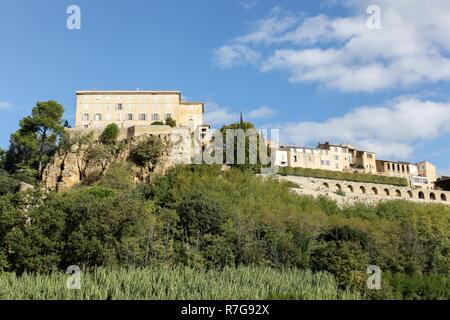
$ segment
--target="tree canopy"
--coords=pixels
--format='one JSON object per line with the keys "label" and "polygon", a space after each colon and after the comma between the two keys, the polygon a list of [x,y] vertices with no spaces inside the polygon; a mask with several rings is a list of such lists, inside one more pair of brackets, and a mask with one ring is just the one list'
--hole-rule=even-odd
{"label": "tree canopy", "polygon": [[46,102],[38,102],[32,110],[31,115],[24,118],[19,122],[19,128],[15,133],[11,135],[10,146],[7,156],[6,167],[10,172],[31,170],[36,170],[37,178],[41,177],[45,164],[54,153],[57,147],[57,143],[62,134],[64,129],[62,121],[64,110],[63,106],[55,101],[51,100]]}

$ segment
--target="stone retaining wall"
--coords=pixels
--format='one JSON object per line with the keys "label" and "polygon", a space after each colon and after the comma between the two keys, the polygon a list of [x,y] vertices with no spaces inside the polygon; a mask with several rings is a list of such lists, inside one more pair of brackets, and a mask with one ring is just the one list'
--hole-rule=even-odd
{"label": "stone retaining wall", "polygon": [[450,191],[415,189],[382,184],[365,183],[337,180],[315,178],[295,176],[278,176],[279,179],[289,181],[298,185],[298,188],[293,188],[296,193],[315,196],[322,195],[327,195],[340,203],[369,202],[373,202],[400,199],[417,202],[440,203],[450,205]]}

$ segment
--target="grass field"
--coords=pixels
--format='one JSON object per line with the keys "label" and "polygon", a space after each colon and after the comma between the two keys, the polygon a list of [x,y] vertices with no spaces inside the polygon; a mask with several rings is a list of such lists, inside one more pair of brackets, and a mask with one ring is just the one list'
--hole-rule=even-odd
{"label": "grass field", "polygon": [[111,270],[99,269],[90,273],[81,273],[81,290],[69,290],[66,285],[69,274],[55,273],[48,275],[29,275],[25,274],[19,277],[11,273],[0,273],[0,299],[43,299],[47,300],[60,299],[64,300],[71,299],[102,300],[108,299],[139,300],[191,300],[204,299],[208,300],[227,299],[235,300],[278,299],[331,300],[338,299],[359,299],[358,294],[339,291],[333,276],[327,273],[313,273],[309,271],[298,271],[290,270],[282,271],[266,268],[247,267],[206,272],[185,268],[162,268],[130,269]]}

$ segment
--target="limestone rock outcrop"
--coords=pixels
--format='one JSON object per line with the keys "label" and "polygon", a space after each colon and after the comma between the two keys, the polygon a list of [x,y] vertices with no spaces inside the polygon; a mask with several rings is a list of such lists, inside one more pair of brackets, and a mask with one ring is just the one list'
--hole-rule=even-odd
{"label": "limestone rock outcrop", "polygon": [[[62,149],[58,151],[46,167],[43,173],[42,181],[46,189],[58,191],[64,191],[82,182],[94,182],[107,172],[108,169],[113,163],[128,160],[130,152],[134,146],[150,136],[157,136],[163,142],[165,149],[157,164],[153,167],[141,167],[131,164],[131,168],[135,181],[143,181],[148,180],[152,173],[163,173],[175,164],[182,163],[190,163],[191,159],[191,135],[188,128],[173,128],[168,130],[166,126],[147,126],[143,127],[128,129],[128,135],[124,136],[120,144],[112,153],[103,155],[101,151],[104,146],[94,139],[91,143],[82,142],[73,144],[67,151]],[[93,162],[90,155],[93,151],[99,154]]]}

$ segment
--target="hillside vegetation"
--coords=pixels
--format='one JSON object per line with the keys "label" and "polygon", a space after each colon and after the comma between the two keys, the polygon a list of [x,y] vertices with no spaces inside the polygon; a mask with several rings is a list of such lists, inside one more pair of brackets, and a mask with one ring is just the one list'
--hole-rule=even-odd
{"label": "hillside vegetation", "polygon": [[[112,168],[108,174],[114,177],[114,184],[105,178],[90,186],[81,186],[65,193],[49,194],[43,202],[39,202],[40,196],[35,194],[7,194],[0,197],[1,253],[0,266],[6,272],[47,274],[54,271],[63,270],[70,265],[80,265],[84,271],[91,271],[100,266],[112,268],[129,267],[183,266],[197,270],[221,270],[234,267],[253,266],[283,270],[311,270],[315,272],[325,271],[335,275],[339,289],[357,292],[364,298],[450,298],[449,269],[450,230],[449,226],[450,210],[447,206],[436,204],[416,204],[404,201],[385,202],[372,207],[360,204],[341,209],[332,201],[326,198],[313,199],[290,192],[288,184],[270,179],[262,179],[249,172],[233,169],[222,172],[216,165],[178,166],[163,176],[155,176],[151,183],[134,185],[123,167]],[[367,291],[365,284],[367,278],[366,269],[369,264],[379,265],[383,272],[383,286],[381,291]]]}
{"label": "hillside vegetation", "polygon": [[319,178],[339,180],[358,182],[371,183],[382,184],[386,184],[398,186],[408,186],[408,182],[406,178],[392,177],[359,173],[343,172],[334,171],[318,169],[303,168],[281,167],[278,173],[282,175],[288,175]]}
{"label": "hillside vegetation", "polygon": [[[46,191],[41,188],[45,165],[53,160],[55,153],[69,143],[64,134],[61,117],[63,108],[54,101],[38,103],[31,115],[21,121],[19,130],[11,136],[11,147],[6,151],[0,151],[0,297],[11,298],[233,298],[311,299],[315,298],[428,299],[450,299],[450,207],[442,204],[419,204],[400,200],[380,203],[375,205],[357,204],[341,208],[333,201],[324,197],[313,198],[292,193],[288,182],[255,176],[258,165],[237,165],[223,171],[221,166],[205,165],[178,166],[163,174],[156,174],[153,169],[161,156],[161,144],[156,137],[144,140],[135,145],[128,157],[117,157],[106,167],[104,158],[120,147],[115,126],[108,126],[98,143],[93,144],[89,160],[102,167],[100,174],[91,179],[83,178],[77,186],[60,193]],[[85,286],[77,293],[59,289],[65,284],[63,272],[73,264],[82,269]],[[378,265],[382,271],[382,290],[367,290],[368,265]],[[147,171],[146,178],[137,183],[131,165]],[[35,185],[34,191],[18,192],[20,181]],[[242,121],[233,127],[245,128],[251,125]]]}

